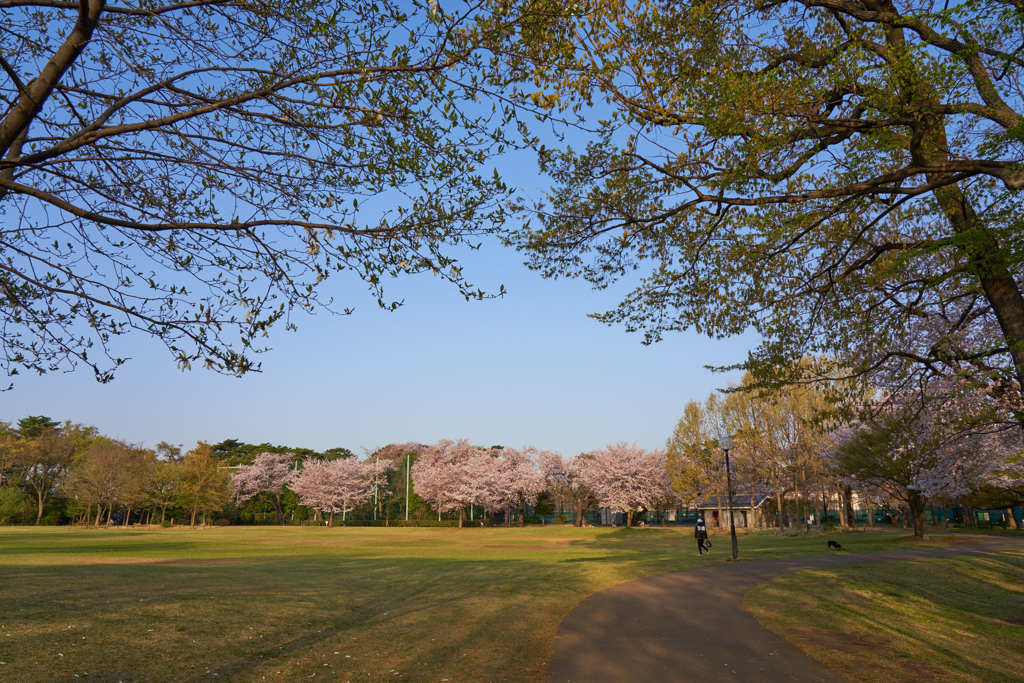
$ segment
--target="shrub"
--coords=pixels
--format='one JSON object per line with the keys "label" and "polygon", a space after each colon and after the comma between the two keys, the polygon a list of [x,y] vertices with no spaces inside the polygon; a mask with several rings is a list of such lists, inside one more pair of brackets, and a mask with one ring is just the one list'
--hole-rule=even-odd
{"label": "shrub", "polygon": [[229,526],[231,523],[229,519],[223,518],[219,518],[214,521],[214,526]]}

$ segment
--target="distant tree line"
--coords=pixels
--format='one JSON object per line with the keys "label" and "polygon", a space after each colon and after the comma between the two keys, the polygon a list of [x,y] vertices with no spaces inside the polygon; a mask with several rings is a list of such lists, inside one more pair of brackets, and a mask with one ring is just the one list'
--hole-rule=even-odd
{"label": "distant tree line", "polygon": [[922,536],[927,505],[1011,508],[1024,502],[1024,466],[1016,430],[994,429],[991,421],[977,421],[987,404],[983,396],[967,393],[953,401],[946,392],[925,406],[908,400],[898,406],[889,396],[874,413],[852,419],[829,411],[834,399],[812,385],[781,391],[736,391],[688,404],[665,449],[648,451],[623,442],[571,457],[540,449],[474,445],[465,440],[442,440],[435,444],[392,444],[357,457],[344,447],[321,450],[227,440],[214,444],[199,442],[189,450],[164,442],[148,449],[100,434],[96,428],[30,415],[12,425],[0,422],[0,523],[73,524],[92,526],[131,525],[294,523],[443,523],[503,524],[540,520],[556,512],[582,526],[586,511],[601,508],[620,514],[628,527],[645,511],[665,521],[667,511],[715,499],[721,509],[727,504],[726,473],[718,435],[732,435],[732,493],[771,496],[762,521],[785,529],[803,525],[813,510],[835,510],[838,525],[853,526],[854,508],[883,510],[905,518]]}
{"label": "distant tree line", "polygon": [[0,423],[0,523],[69,524],[96,526],[147,524],[301,523],[309,521],[333,525],[336,521],[385,524],[447,519],[463,523],[507,524],[539,519],[539,515],[568,512],[579,526],[585,511],[599,505],[622,513],[630,525],[636,512],[663,509],[681,502],[667,475],[665,453],[619,444],[569,458],[547,450],[475,446],[466,441],[443,440],[435,444],[390,444],[359,459],[345,447],[322,451],[269,444],[249,444],[231,438],[212,445],[201,441],[189,450],[163,441],[151,449],[102,435],[95,427],[59,422],[44,416],[28,416],[14,424]]}
{"label": "distant tree line", "polygon": [[249,444],[230,439],[212,445],[201,441],[185,452],[181,446],[163,442],[150,449],[101,434],[97,428],[68,422],[61,423],[45,416],[27,416],[12,424],[0,421],[0,523],[69,524],[109,525],[186,523],[194,525],[210,522],[216,516],[220,519],[252,519],[261,509],[257,503],[249,510],[235,505],[230,484],[232,468],[252,462],[262,453],[287,453],[288,460],[297,464],[304,458],[338,459],[353,456],[347,448],[333,448],[323,452],[268,444]]}

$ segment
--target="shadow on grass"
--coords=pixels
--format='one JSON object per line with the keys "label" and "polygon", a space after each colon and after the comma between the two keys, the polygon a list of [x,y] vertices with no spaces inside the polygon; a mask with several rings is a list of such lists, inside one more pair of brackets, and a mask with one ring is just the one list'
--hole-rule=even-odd
{"label": "shadow on grass", "polygon": [[758,588],[749,597],[759,619],[771,628],[792,638],[809,654],[833,665],[855,667],[858,680],[913,680],[930,679],[976,681],[1015,680],[1014,674],[1024,669],[1024,656],[1017,645],[1024,636],[1024,628],[1012,620],[1024,610],[1024,591],[1020,587],[1024,574],[1024,556],[987,554],[925,561],[908,560],[876,566],[865,565],[800,573],[782,577]]}

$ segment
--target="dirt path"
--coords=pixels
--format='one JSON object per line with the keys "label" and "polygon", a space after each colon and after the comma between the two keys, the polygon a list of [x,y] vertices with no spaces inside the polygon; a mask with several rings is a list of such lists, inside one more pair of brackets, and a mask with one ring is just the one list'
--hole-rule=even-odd
{"label": "dirt path", "polygon": [[562,683],[701,681],[845,681],[774,633],[764,628],[743,607],[743,595],[752,587],[787,572],[821,567],[916,558],[960,555],[1022,546],[1019,539],[985,539],[976,545],[923,550],[856,554],[834,553],[816,557],[716,564],[688,571],[655,576],[624,583],[586,598],[563,619],[558,631],[548,672],[550,681]]}

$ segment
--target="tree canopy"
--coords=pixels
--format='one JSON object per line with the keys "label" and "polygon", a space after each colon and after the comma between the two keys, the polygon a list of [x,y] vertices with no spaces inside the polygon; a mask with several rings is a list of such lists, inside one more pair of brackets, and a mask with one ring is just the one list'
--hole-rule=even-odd
{"label": "tree canopy", "polygon": [[836,368],[798,364],[806,355],[830,355],[855,374],[884,372],[892,376],[961,374],[1018,389],[1024,379],[1024,299],[1021,295],[1021,191],[1024,187],[1024,8],[1014,0],[942,3],[925,0],[710,0],[693,3],[599,0],[581,5],[545,4],[548,19],[523,25],[509,40],[509,72],[520,79],[519,97],[575,121],[574,141],[584,137],[584,148],[539,146],[541,164],[556,184],[537,209],[540,220],[514,237],[542,273],[583,277],[601,288],[623,278],[636,285],[618,307],[598,317],[658,340],[663,333],[688,328],[717,337],[754,330],[765,340],[745,364],[762,382],[791,381],[794,375],[827,375]]}
{"label": "tree canopy", "polygon": [[485,295],[465,280],[450,248],[470,244],[479,228],[500,220],[506,187],[479,164],[501,139],[501,109],[473,102],[479,86],[477,4],[470,1],[447,13],[434,2],[370,3],[347,0],[328,2],[81,0],[0,0],[4,26],[0,43],[0,365],[9,376],[26,369],[42,373],[85,365],[106,382],[123,361],[114,339],[133,331],[158,337],[183,369],[196,364],[235,375],[257,370],[262,338],[276,322],[292,326],[294,310],[352,310],[323,291],[322,281],[342,270],[362,280],[382,307],[395,308],[382,289],[389,277],[428,272],[450,281],[468,297]]}

